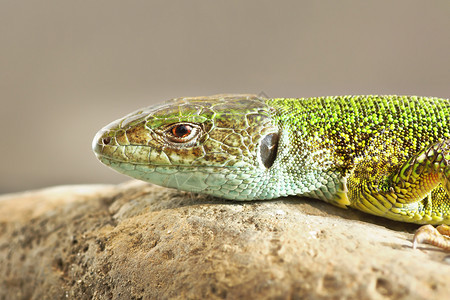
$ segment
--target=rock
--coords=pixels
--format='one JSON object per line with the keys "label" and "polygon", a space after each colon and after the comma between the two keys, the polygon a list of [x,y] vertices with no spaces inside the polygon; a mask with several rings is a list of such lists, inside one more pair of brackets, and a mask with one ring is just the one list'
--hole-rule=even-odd
{"label": "rock", "polygon": [[171,298],[194,299],[292,299],[446,299],[450,293],[450,265],[447,253],[431,246],[424,245],[414,251],[411,247],[412,232],[419,226],[390,221],[351,210],[344,210],[316,200],[292,197],[273,201],[234,202],[172,190],[136,181],[116,186],[103,185],[65,186],[0,197],[0,299],[40,299],[44,298],[103,299],[164,299]]}

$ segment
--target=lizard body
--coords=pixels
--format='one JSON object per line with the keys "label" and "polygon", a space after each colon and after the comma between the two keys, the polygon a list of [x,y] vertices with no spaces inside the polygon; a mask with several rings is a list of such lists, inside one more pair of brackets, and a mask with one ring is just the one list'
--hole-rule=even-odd
{"label": "lizard body", "polygon": [[134,112],[108,125],[99,132],[93,142],[94,152],[103,163],[124,174],[160,185],[235,200],[269,199],[291,195],[302,195],[320,199],[341,207],[352,207],[368,213],[399,221],[421,224],[450,224],[450,100],[427,97],[401,96],[350,96],[303,98],[265,98],[254,95],[226,95],[205,97],[178,98]]}

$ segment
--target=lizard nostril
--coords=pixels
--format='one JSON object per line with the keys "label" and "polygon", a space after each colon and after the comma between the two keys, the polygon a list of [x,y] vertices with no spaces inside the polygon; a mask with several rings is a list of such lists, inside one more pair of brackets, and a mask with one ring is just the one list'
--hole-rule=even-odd
{"label": "lizard nostril", "polygon": [[102,142],[105,146],[106,145],[110,144],[111,140],[111,137],[104,137],[106,138],[102,138]]}

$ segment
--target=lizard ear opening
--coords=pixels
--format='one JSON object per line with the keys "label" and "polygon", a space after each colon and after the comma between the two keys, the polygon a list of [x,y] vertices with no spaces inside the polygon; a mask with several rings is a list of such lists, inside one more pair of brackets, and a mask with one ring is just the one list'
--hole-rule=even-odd
{"label": "lizard ear opening", "polygon": [[263,163],[266,168],[270,168],[273,164],[276,158],[278,148],[279,134],[277,133],[271,133],[267,135],[261,140],[260,149],[260,156]]}

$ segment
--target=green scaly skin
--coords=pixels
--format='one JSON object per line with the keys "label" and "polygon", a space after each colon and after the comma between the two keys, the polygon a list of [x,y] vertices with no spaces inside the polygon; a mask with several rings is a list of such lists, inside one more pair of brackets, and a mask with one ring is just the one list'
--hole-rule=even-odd
{"label": "green scaly skin", "polygon": [[112,123],[101,130],[94,139],[93,146],[96,155],[103,163],[124,174],[159,185],[236,200],[270,199],[290,195],[302,195],[320,199],[342,207],[352,207],[368,213],[395,220],[423,224],[450,224],[450,138],[450,100],[435,98],[399,96],[352,96],[291,99],[280,98],[268,99],[252,95],[217,95],[208,97],[177,98],[158,105],[142,109]]}

